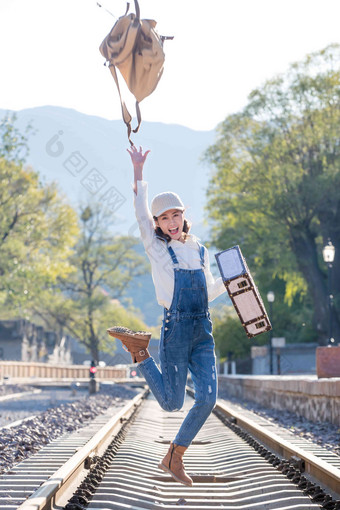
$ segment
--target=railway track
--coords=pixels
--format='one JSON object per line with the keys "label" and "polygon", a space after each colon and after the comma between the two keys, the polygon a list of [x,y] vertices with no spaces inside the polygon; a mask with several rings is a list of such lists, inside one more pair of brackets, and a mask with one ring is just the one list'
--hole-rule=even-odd
{"label": "railway track", "polygon": [[53,442],[35,455],[19,464],[0,478],[0,510],[14,509],[27,510],[63,509],[67,510],[96,509],[169,509],[178,508],[205,509],[304,510],[324,508],[328,510],[340,509],[340,457],[320,447],[299,439],[264,419],[221,401],[185,455],[186,469],[194,481],[194,486],[189,488],[176,483],[170,476],[158,470],[158,462],[166,453],[169,443],[191,404],[188,398],[182,411],[171,413],[163,412],[147,389],[112,417],[110,411],[98,417],[87,427]]}

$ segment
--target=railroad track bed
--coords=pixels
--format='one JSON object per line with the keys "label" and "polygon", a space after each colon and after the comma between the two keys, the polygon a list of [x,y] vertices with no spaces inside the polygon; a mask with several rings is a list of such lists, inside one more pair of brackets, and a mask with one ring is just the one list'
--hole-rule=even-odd
{"label": "railroad track bed", "polygon": [[235,398],[229,399],[226,390],[220,389],[219,394],[220,398],[224,400],[228,405],[235,406],[235,409],[241,410],[250,411],[257,415],[261,416],[273,423],[288,430],[290,434],[293,434],[300,438],[304,438],[312,444],[317,444],[339,455],[340,457],[340,429],[337,425],[327,422],[313,422],[301,415],[298,415],[291,411],[284,409],[269,409],[256,402],[239,400]]}
{"label": "railroad track bed", "polygon": [[340,470],[340,456],[337,452],[330,451],[328,445],[325,447],[301,436],[288,428],[279,425],[264,417],[242,407],[237,404],[231,402],[219,401],[222,412],[227,413],[230,417],[233,416],[241,415],[251,421],[257,426],[265,429],[269,435],[275,435],[288,442],[319,458],[324,460],[336,468]]}
{"label": "railroad track bed", "polygon": [[[77,392],[77,396],[71,396],[71,390],[46,391],[39,390],[39,394],[32,393],[28,396],[23,391],[15,401],[0,402],[0,413],[3,419],[2,423],[10,423],[0,428],[0,475],[10,469],[15,465],[37,452],[43,447],[56,440],[64,434],[80,429],[99,414],[105,412],[108,407],[117,410],[125,405],[126,401],[131,400],[139,390],[133,389],[120,385],[112,385],[94,396],[89,397],[88,392]],[[16,419],[24,415],[26,418]]]}
{"label": "railroad track bed", "polygon": [[[0,476],[0,509],[16,509],[44,483],[53,480],[53,475],[77,454],[97,433],[102,431],[112,419],[113,416],[117,416],[122,406],[117,405],[107,408],[105,413],[99,415],[95,418],[87,425],[71,433],[67,433],[52,441],[46,446],[42,448],[34,455],[15,465],[11,470]],[[84,462],[86,465],[90,465],[93,452],[89,452],[89,458],[85,455]]]}
{"label": "railroad track bed", "polygon": [[185,411],[168,414],[161,411],[157,403],[150,397],[141,410],[138,417],[127,432],[125,441],[118,450],[95,493],[89,501],[88,509],[144,508],[185,508],[204,509],[209,508],[276,509],[308,509],[321,508],[318,504],[314,503],[291,483],[282,473],[274,468],[250,446],[228,428],[214,415],[210,417],[185,455],[186,470],[193,479],[195,485],[191,488],[185,487],[173,481],[170,476],[162,474],[157,468],[158,461],[165,455],[169,445],[168,439],[173,436],[190,405],[187,401]]}
{"label": "railroad track bed", "polygon": [[314,501],[319,502],[321,507],[331,510],[340,508],[340,456],[314,443],[291,432],[286,428],[278,426],[258,415],[243,409],[236,405],[220,401],[216,408],[216,414],[233,430],[274,466],[285,474],[295,484],[311,496]]}
{"label": "railroad track bed", "polygon": [[[110,418],[111,411],[99,417],[86,429],[82,429],[46,447],[33,457],[17,465],[11,472],[0,477],[0,509],[40,510],[46,508],[64,508],[68,510],[125,508],[136,509],[204,508],[305,510],[323,508],[330,510],[340,509],[339,494],[334,488],[340,488],[340,474],[339,457],[317,446],[311,451],[310,442],[288,443],[296,438],[285,430],[250,412],[246,413],[220,402],[216,409],[217,416],[212,414],[184,456],[186,469],[194,481],[194,486],[188,488],[177,483],[157,468],[159,460],[164,456],[185,414],[192,403],[187,397],[183,411],[172,413],[163,412],[152,396],[143,400],[143,395],[138,395],[123,409]],[[274,447],[280,452],[270,452],[266,445],[271,442],[271,448],[279,437],[282,445]],[[49,476],[50,478],[25,501],[30,492]],[[322,475],[315,471],[315,465],[321,467]]]}
{"label": "railroad track bed", "polygon": [[[42,382],[36,380],[34,384],[39,388],[25,384],[0,384],[0,427],[12,427],[15,421],[19,422],[25,418],[30,418],[43,411],[62,404],[88,398],[88,380],[76,383],[71,380],[46,380]],[[340,456],[340,427],[327,422],[313,422],[288,410],[270,409],[251,401],[243,401],[234,398],[230,399],[228,394],[223,388],[219,388],[219,397],[238,410],[250,411],[286,429],[298,437],[307,439],[311,445],[317,444]],[[101,384],[101,393],[105,393],[105,389],[114,387],[119,388],[131,386],[144,386],[144,379],[139,379],[116,380],[120,384],[114,385],[105,383]],[[131,394],[124,398],[132,398]]]}

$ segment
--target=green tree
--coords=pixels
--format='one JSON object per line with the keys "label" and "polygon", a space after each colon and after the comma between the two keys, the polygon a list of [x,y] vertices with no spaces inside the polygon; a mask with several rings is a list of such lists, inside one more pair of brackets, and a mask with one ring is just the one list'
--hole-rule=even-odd
{"label": "green tree", "polygon": [[125,236],[113,237],[110,233],[110,224],[114,220],[98,207],[84,207],[80,219],[77,214],[66,202],[65,197],[60,194],[55,183],[42,185],[36,172],[24,165],[28,150],[28,135],[31,130],[27,128],[23,134],[17,129],[15,116],[7,116],[0,123],[0,177],[2,185],[0,191],[0,311],[2,318],[19,317],[37,322],[58,333],[61,339],[66,331],[85,344],[94,359],[98,361],[98,347],[112,351],[114,343],[106,334],[106,328],[111,325],[121,323],[133,329],[144,329],[144,324],[136,311],[122,306],[118,301],[130,280],[144,271],[144,259],[136,255],[134,248],[136,240]]}
{"label": "green tree", "polygon": [[292,305],[295,298],[308,295],[312,303],[314,327],[318,334],[320,343],[326,343],[328,324],[326,268],[321,256],[322,247],[330,237],[336,249],[333,285],[335,293],[335,313],[334,326],[335,338],[340,339],[339,312],[340,280],[340,267],[338,263],[340,250],[340,58],[340,45],[332,45],[321,51],[307,56],[304,61],[292,65],[287,73],[267,82],[261,89],[255,90],[250,94],[248,105],[239,113],[229,116],[219,128],[219,137],[215,145],[209,148],[206,157],[216,168],[208,189],[208,208],[213,224],[213,244],[222,249],[234,244],[240,244],[247,258],[249,266],[256,269],[256,279],[262,283],[262,288],[268,290],[271,280],[276,279],[285,281],[285,301]]}
{"label": "green tree", "polygon": [[16,114],[8,112],[3,118],[0,123],[0,158],[4,158],[8,161],[13,162],[19,165],[23,165],[29,152],[28,140],[30,135],[34,134],[33,128],[29,123],[22,133],[16,126],[17,118]]}
{"label": "green tree", "polygon": [[73,272],[64,278],[61,274],[54,288],[54,298],[51,302],[46,300],[35,308],[35,313],[41,317],[46,323],[51,322],[57,324],[84,344],[91,354],[93,360],[99,361],[99,349],[114,352],[114,341],[107,336],[106,329],[115,324],[122,324],[133,329],[144,329],[145,325],[135,310],[124,309],[118,300],[121,299],[129,282],[145,272],[145,259],[137,254],[134,248],[137,242],[134,238],[126,236],[112,236],[110,229],[113,219],[99,204],[84,207],[80,216],[80,237],[69,260],[73,268]]}
{"label": "green tree", "polygon": [[213,330],[216,348],[222,360],[229,359],[240,359],[248,357],[250,354],[251,343],[246,335],[238,317],[234,311],[233,307],[225,306],[218,311],[214,310],[212,312],[214,331]]}
{"label": "green tree", "polygon": [[38,298],[40,289],[53,284],[61,274],[65,279],[72,269],[69,262],[69,257],[78,234],[77,215],[61,195],[54,184],[44,186],[40,183],[38,174],[31,169],[23,166],[23,156],[26,140],[6,117],[0,124],[0,177],[1,181],[0,196],[0,304],[3,315],[27,315],[31,302]]}

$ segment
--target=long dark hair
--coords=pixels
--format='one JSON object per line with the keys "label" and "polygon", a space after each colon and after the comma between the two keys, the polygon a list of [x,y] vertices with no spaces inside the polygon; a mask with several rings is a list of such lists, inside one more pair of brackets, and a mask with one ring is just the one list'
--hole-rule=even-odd
{"label": "long dark hair", "polygon": [[[157,236],[158,237],[163,239],[169,242],[171,241],[171,237],[168,235],[163,233],[163,232],[160,227],[156,225],[155,228],[155,232]],[[191,223],[186,219],[184,219],[183,226],[183,231],[185,235],[184,237],[186,240],[186,237],[189,232],[191,227]],[[153,216],[154,221],[157,221],[157,217]]]}

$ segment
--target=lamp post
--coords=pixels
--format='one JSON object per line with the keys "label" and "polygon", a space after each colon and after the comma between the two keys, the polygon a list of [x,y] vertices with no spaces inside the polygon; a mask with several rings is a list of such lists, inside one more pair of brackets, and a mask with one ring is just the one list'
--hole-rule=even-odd
{"label": "lamp post", "polygon": [[332,283],[332,271],[333,263],[335,255],[335,248],[332,243],[330,239],[328,239],[328,243],[325,246],[322,251],[324,260],[327,264],[328,268],[328,297],[329,319],[329,334],[328,345],[332,345],[335,341],[333,337],[333,306]]}
{"label": "lamp post", "polygon": [[[273,372],[273,356],[272,335],[272,328],[269,333],[269,359],[270,365],[269,363],[270,373],[272,376]],[[267,294],[267,299],[269,303],[269,318],[272,325],[273,327],[272,314],[272,305],[275,299],[275,295],[273,291],[269,291]]]}

